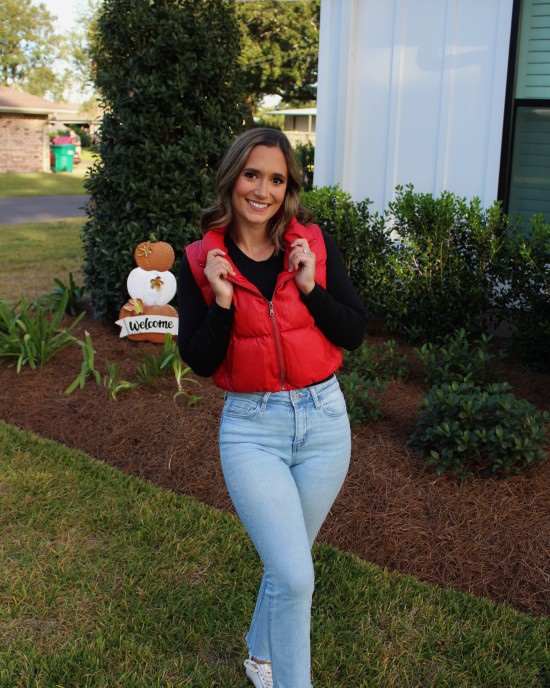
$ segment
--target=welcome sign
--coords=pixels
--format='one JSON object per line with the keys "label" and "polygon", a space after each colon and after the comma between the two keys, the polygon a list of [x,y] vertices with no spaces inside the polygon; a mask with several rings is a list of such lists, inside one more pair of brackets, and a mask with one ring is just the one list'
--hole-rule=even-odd
{"label": "welcome sign", "polygon": [[152,314],[147,315],[138,315],[125,317],[118,320],[115,323],[121,327],[120,337],[141,334],[157,333],[160,334],[170,334],[175,335],[178,331],[178,325],[179,317],[171,316]]}
{"label": "welcome sign", "polygon": [[131,298],[121,309],[116,324],[121,327],[120,337],[126,337],[130,340],[163,343],[167,334],[173,336],[178,335],[178,311],[168,303],[175,297],[177,289],[176,277],[169,271],[174,262],[175,252],[167,242],[150,240],[139,243],[134,252],[134,258],[138,266],[131,271],[127,279],[127,288]]}

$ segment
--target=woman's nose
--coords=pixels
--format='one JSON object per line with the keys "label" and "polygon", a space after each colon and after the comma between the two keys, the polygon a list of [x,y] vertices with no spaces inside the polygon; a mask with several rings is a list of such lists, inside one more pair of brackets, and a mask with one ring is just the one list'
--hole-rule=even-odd
{"label": "woman's nose", "polygon": [[260,179],[257,184],[255,188],[255,192],[256,196],[261,197],[265,197],[267,194],[267,180],[263,179]]}

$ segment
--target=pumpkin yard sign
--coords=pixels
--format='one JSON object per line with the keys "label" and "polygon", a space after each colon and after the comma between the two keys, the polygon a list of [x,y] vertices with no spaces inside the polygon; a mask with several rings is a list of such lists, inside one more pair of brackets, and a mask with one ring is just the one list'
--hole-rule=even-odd
{"label": "pumpkin yard sign", "polygon": [[146,340],[159,343],[163,343],[166,334],[176,335],[178,330],[178,313],[169,303],[175,295],[177,287],[176,279],[170,271],[175,259],[175,254],[170,244],[160,241],[156,242],[146,241],[140,243],[136,248],[134,254],[137,267],[131,271],[127,279],[127,289],[131,298],[122,308],[116,322],[121,328],[120,337],[128,336],[128,339],[140,341]]}

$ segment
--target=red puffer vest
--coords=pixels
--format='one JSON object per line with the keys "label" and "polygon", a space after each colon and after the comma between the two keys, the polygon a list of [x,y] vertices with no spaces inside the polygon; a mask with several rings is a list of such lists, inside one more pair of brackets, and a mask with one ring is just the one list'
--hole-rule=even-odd
{"label": "red puffer vest", "polygon": [[[225,390],[236,392],[273,392],[304,387],[327,378],[341,366],[342,350],[330,342],[315,325],[314,320],[302,300],[294,279],[296,272],[288,272],[288,257],[291,243],[298,238],[305,238],[316,255],[316,283],[326,289],[326,249],[321,231],[317,225],[303,226],[293,218],[283,236],[285,249],[284,270],[278,276],[272,300],[265,299],[257,288],[241,275],[227,256],[237,274],[228,278],[234,283],[233,302],[235,313],[228,349],[225,358],[212,377],[215,384]],[[225,228],[208,230],[202,239],[185,248],[192,273],[208,306],[215,299],[214,294],[204,273],[207,252],[215,248],[226,250],[224,242]]]}

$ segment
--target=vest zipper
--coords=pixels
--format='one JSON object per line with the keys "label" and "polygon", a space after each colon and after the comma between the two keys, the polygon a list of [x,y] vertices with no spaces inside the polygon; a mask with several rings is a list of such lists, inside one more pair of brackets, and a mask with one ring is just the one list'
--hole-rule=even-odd
{"label": "vest zipper", "polygon": [[[285,375],[277,325],[273,302],[262,295],[257,288],[252,289],[251,287],[237,282],[228,275],[228,279],[234,283],[252,292],[252,293],[260,295],[267,303],[269,308],[269,314],[272,320],[273,330],[280,373],[281,391],[285,391]],[[288,280],[293,279],[293,275],[287,275],[289,276],[276,286],[275,290],[280,289]]]}
{"label": "vest zipper", "polygon": [[284,385],[285,379],[284,370],[280,346],[277,326],[274,309],[273,302],[268,300],[269,310],[269,314],[272,320],[274,336],[275,340],[277,355],[280,370],[281,390],[282,391],[286,390]]}

